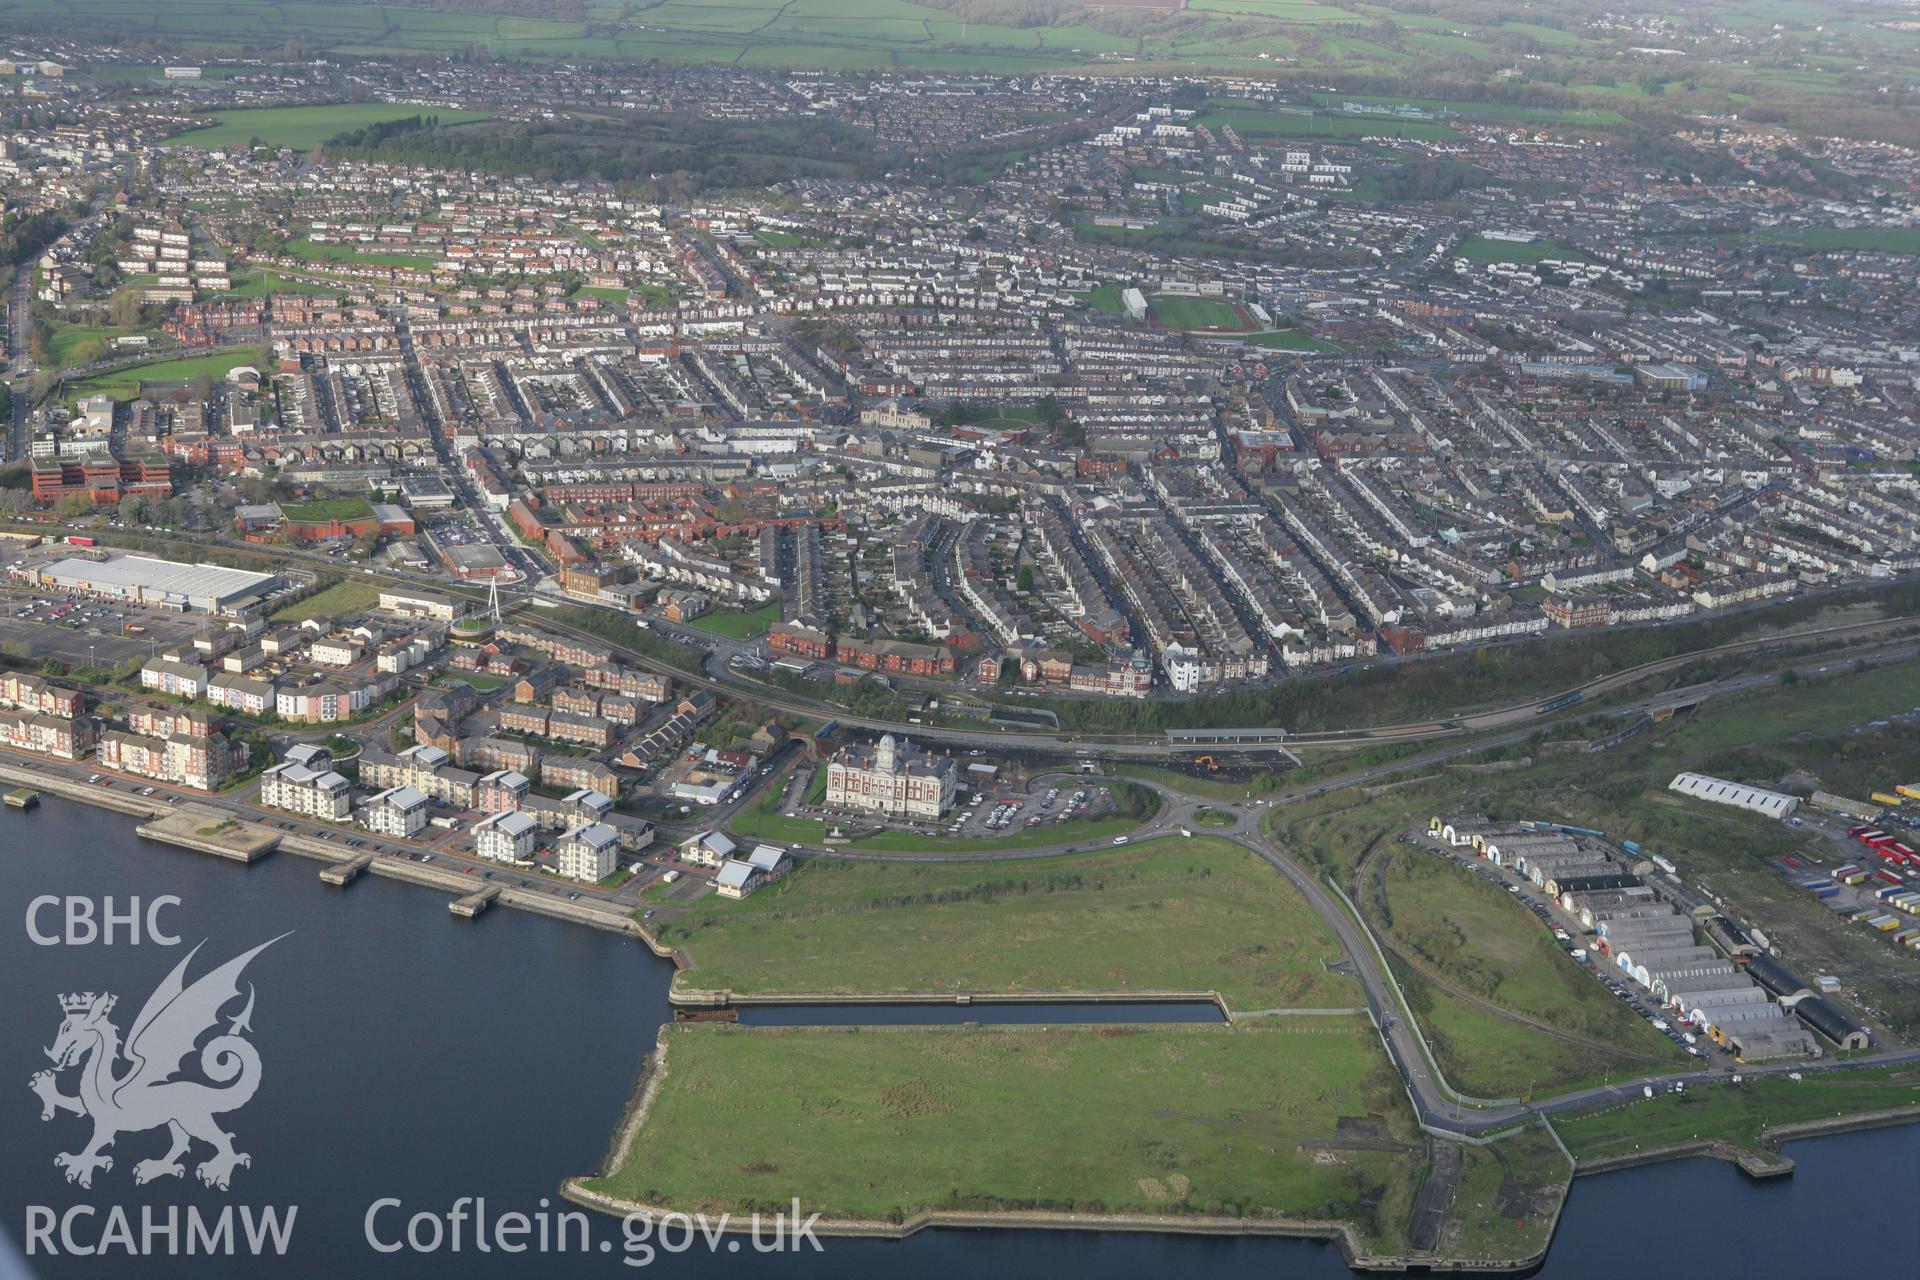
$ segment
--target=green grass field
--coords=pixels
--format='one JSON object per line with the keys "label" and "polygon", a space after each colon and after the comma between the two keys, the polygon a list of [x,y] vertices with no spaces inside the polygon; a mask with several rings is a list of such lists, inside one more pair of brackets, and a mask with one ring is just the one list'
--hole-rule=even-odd
{"label": "green grass field", "polygon": [[304,600],[281,608],[271,615],[273,621],[299,621],[315,617],[337,618],[355,615],[377,606],[380,590],[379,585],[352,578],[332,584]]}
{"label": "green grass field", "polygon": [[1191,331],[1243,331],[1251,327],[1250,319],[1238,304],[1220,299],[1162,294],[1149,298],[1149,317],[1164,328]]}
{"label": "green grass field", "polygon": [[[1473,781],[1445,775],[1370,802],[1351,792],[1274,812],[1267,824],[1277,843],[1291,855],[1330,874],[1349,890],[1384,948],[1403,993],[1448,1082],[1463,1092],[1487,1098],[1551,1093],[1583,1083],[1681,1065],[1687,1060],[1560,951],[1543,925],[1510,895],[1435,857],[1392,843],[1392,833],[1423,826],[1436,812],[1508,812],[1470,789]],[[1364,851],[1384,833],[1384,881],[1354,873]],[[1506,1010],[1583,1038],[1573,1041],[1497,1011]]]}
{"label": "green grass field", "polygon": [[1920,254],[1920,228],[1818,228],[1783,236],[1784,240],[1817,250],[1854,250],[1906,255]]}
{"label": "green grass field", "polygon": [[82,348],[96,343],[100,346],[100,358],[139,353],[121,351],[113,346],[113,338],[143,334],[156,339],[159,334],[133,326],[84,326],[56,320],[47,343],[47,363],[58,368],[67,368],[81,362]]}
{"label": "green grass field", "polygon": [[613,288],[601,286],[583,286],[575,292],[575,296],[592,298],[617,305],[626,305],[631,298],[633,291],[623,288]]}
{"label": "green grass field", "polygon": [[[1320,92],[1310,95],[1314,104],[1325,109],[1338,110],[1348,101],[1388,106],[1407,105],[1432,112],[1451,111],[1467,117],[1576,124],[1617,125],[1625,119],[1616,112],[1608,109],[1535,107],[1511,103],[1484,103],[1454,99],[1413,98]],[[1391,119],[1354,113],[1359,120]]]}
{"label": "green grass field", "polygon": [[171,144],[221,149],[245,145],[257,138],[266,146],[306,151],[345,131],[423,114],[436,115],[445,125],[490,119],[488,112],[435,108],[425,108],[389,103],[338,103],[309,106],[236,109],[215,114],[210,124],[170,138]]}
{"label": "green grass field", "polygon": [[155,362],[99,375],[67,384],[63,393],[68,400],[96,394],[106,394],[117,400],[130,400],[138,395],[140,382],[186,381],[204,377],[216,381],[236,367],[247,365],[264,368],[259,349],[248,349],[213,355]]}
{"label": "green grass field", "polygon": [[1109,284],[1097,286],[1087,293],[1085,299],[1089,308],[1097,314],[1108,316],[1120,316],[1125,314],[1125,307],[1122,297],[1125,288],[1120,285]]}
{"label": "green grass field", "polygon": [[1359,996],[1351,978],[1326,971],[1339,952],[1324,926],[1286,882],[1251,854],[1220,840],[1175,838],[1094,853],[989,864],[875,863],[806,858],[790,876],[738,903],[710,897],[657,926],[662,941],[687,948],[694,961],[681,980],[690,987],[759,993],[786,992],[1220,991],[1236,1009],[1345,1007]]}
{"label": "green grass field", "polygon": [[761,228],[754,232],[755,237],[766,246],[773,248],[794,248],[819,247],[822,242],[806,236],[770,228]]}
{"label": "green grass field", "polygon": [[283,502],[279,504],[286,519],[292,523],[324,524],[334,520],[370,519],[373,515],[371,504],[365,498],[347,497],[345,498],[322,499],[299,502]]}
{"label": "green grass field", "polygon": [[689,624],[692,628],[730,638],[743,640],[764,633],[774,621],[779,620],[779,604],[774,602],[753,610],[723,610],[703,616]]}
{"label": "green grass field", "polygon": [[1252,345],[1275,350],[1316,353],[1337,353],[1342,350],[1341,346],[1294,329],[1247,334],[1242,340]]}
{"label": "green grass field", "polygon": [[[1312,1027],[1075,1029],[945,1027],[753,1028],[680,1024],[662,1028],[666,1076],[625,1157],[611,1176],[590,1181],[591,1188],[641,1203],[683,1210],[733,1210],[801,1194],[804,1212],[896,1222],[922,1209],[1018,1209],[1299,1217],[1352,1221],[1371,1245],[1389,1247],[1403,1236],[1410,1199],[1425,1166],[1406,1101],[1364,1022],[1316,1019]],[[1387,1149],[1359,1149],[1355,1135]]]}
{"label": "green grass field", "polygon": [[1698,1139],[1720,1141],[1762,1152],[1760,1134],[1770,1126],[1830,1118],[1836,1115],[1920,1106],[1920,1073],[1881,1070],[1808,1075],[1800,1081],[1768,1076],[1736,1085],[1692,1086],[1683,1095],[1663,1094],[1600,1110],[1555,1118],[1555,1128],[1576,1158],[1582,1161],[1625,1155]]}
{"label": "green grass field", "polygon": [[1195,118],[1196,123],[1212,129],[1226,125],[1245,137],[1265,136],[1356,140],[1363,137],[1378,137],[1424,140],[1452,139],[1461,136],[1445,122],[1343,114],[1317,114],[1302,108],[1282,109],[1223,107],[1209,111]]}
{"label": "green grass field", "polygon": [[[1446,983],[1503,1008],[1538,1019],[1561,1030],[1618,1046],[1623,1051],[1679,1063],[1684,1056],[1564,953],[1545,925],[1511,893],[1448,860],[1410,846],[1388,843],[1374,857],[1375,879],[1362,882],[1363,900],[1384,907],[1370,922],[1423,967],[1438,974]],[[1497,1057],[1502,1047],[1490,1044],[1485,1052]]]}
{"label": "green grass field", "polygon": [[316,263],[346,263],[431,270],[441,261],[434,255],[387,252],[334,242],[318,242],[303,236],[287,241],[283,251],[289,256]]}

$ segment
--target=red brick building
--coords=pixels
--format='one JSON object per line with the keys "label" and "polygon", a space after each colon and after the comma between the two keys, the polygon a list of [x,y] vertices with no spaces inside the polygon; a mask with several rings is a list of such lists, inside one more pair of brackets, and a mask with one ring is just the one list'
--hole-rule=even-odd
{"label": "red brick building", "polygon": [[36,503],[51,504],[74,493],[86,496],[96,505],[113,505],[128,496],[163,498],[173,496],[174,486],[171,461],[159,455],[146,455],[117,460],[105,454],[81,460],[36,459],[31,464],[32,495]]}
{"label": "red brick building", "polygon": [[766,641],[769,651],[823,661],[832,655],[833,646],[831,639],[824,633],[795,623],[783,622],[769,629]]}

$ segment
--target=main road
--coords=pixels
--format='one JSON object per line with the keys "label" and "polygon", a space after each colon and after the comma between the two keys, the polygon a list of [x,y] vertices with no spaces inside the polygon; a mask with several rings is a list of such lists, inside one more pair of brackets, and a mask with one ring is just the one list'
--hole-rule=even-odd
{"label": "main road", "polygon": [[31,377],[35,369],[28,353],[32,326],[31,309],[31,293],[32,269],[24,268],[16,271],[8,312],[11,397],[11,414],[7,429],[7,446],[4,452],[8,460],[28,457],[28,425],[31,395]]}

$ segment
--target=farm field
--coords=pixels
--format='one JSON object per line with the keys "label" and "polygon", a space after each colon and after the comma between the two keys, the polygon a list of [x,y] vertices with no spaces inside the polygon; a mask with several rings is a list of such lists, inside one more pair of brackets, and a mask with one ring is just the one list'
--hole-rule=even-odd
{"label": "farm field", "polygon": [[421,114],[432,114],[449,124],[491,119],[489,112],[420,107],[388,103],[340,103],[324,105],[241,109],[216,113],[209,125],[170,138],[170,145],[188,145],[211,149],[244,146],[257,137],[266,146],[308,150],[344,131]]}
{"label": "farm field", "polygon": [[1351,977],[1326,971],[1339,952],[1321,921],[1279,875],[1246,851],[1217,839],[1174,839],[1063,857],[981,864],[926,864],[806,859],[787,878],[737,903],[711,897],[655,925],[662,942],[686,948],[694,961],[681,979],[686,986],[746,993],[795,992],[878,993],[1064,991],[1220,991],[1234,1008],[1346,1007],[1360,995]]}
{"label": "farm field", "polygon": [[588,1187],[640,1203],[680,1210],[735,1210],[801,1189],[803,1212],[897,1222],[922,1209],[1037,1209],[1100,1212],[1278,1214],[1351,1221],[1372,1247],[1390,1247],[1403,1236],[1412,1194],[1425,1163],[1405,1098],[1363,1020],[1318,1018],[1310,1026],[1057,1029],[956,1027],[760,1028],[671,1023],[660,1031],[666,1071],[659,1092],[614,1171]]}
{"label": "farm field", "polygon": [[[263,0],[172,0],[159,8],[121,0],[12,0],[0,9],[0,29],[23,34],[111,32],[186,43],[208,55],[249,53],[294,41],[318,56],[428,59],[467,52],[530,61],[619,57],[805,70],[889,70],[1017,75],[1078,69],[1105,70],[1121,62],[1146,70],[1202,68],[1269,76],[1277,64],[1299,62],[1310,71],[1400,77],[1444,59],[1466,74],[1510,65],[1517,42],[1535,50],[1549,83],[1574,90],[1595,107],[1459,103],[1456,110],[1483,118],[1605,126],[1613,104],[1652,96],[1638,81],[1618,79],[1616,44],[1581,31],[1490,12],[1429,14],[1353,0],[1189,0],[1172,26],[1136,28],[1106,12],[1084,21],[1067,12],[1061,25],[1024,25],[1013,11],[972,16],[905,0],[757,0],[591,5],[584,13],[550,17],[495,13],[478,0],[453,8]],[[1789,68],[1722,54],[1688,66],[1712,77],[1729,105],[1776,90],[1841,98],[1858,90],[1848,79],[1857,57],[1839,53]],[[1853,48],[1869,37],[1887,52],[1884,75],[1912,75],[1915,44],[1886,25],[1837,20],[1830,7],[1811,5],[1792,13],[1792,21],[1821,26]],[[1449,136],[1444,125],[1351,117],[1305,129],[1294,121],[1281,130],[1301,136]],[[158,86],[149,53],[136,61],[83,68],[83,75],[140,90]],[[1415,99],[1415,105],[1452,104],[1448,99]],[[1763,25],[1747,27],[1750,38],[1765,38]],[[1728,17],[1730,26],[1750,23],[1745,13]],[[308,147],[325,136],[282,143]],[[210,63],[209,80],[229,73]],[[205,145],[245,143],[244,135]]]}

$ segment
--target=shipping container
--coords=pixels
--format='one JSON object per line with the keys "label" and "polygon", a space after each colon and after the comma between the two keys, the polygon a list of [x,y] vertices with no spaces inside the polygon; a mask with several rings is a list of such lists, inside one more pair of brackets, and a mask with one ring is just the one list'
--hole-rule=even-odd
{"label": "shipping container", "polygon": [[1901,796],[1913,800],[1920,801],[1920,783],[1898,785],[1895,790]]}
{"label": "shipping container", "polygon": [[1899,807],[1902,801],[1900,796],[1878,792],[1871,793],[1871,799],[1876,803],[1895,808]]}
{"label": "shipping container", "polygon": [[1835,886],[1815,890],[1815,896],[1820,899],[1829,899],[1837,897],[1841,891],[1839,887]]}

